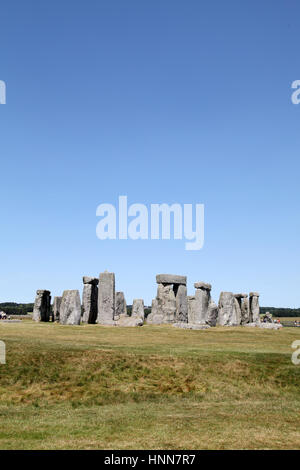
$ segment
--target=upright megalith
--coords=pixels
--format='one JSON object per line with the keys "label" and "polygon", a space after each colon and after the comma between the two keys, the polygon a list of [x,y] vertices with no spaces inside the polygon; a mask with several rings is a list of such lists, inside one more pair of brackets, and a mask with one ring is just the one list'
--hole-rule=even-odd
{"label": "upright megalith", "polygon": [[133,300],[132,311],[131,316],[127,315],[121,314],[119,319],[116,324],[117,324],[117,326],[129,327],[133,327],[142,326],[144,323],[144,303],[143,299],[135,299]]}
{"label": "upright megalith", "polygon": [[104,325],[115,325],[115,274],[106,271],[101,273],[99,278],[98,301],[98,308],[97,323]]}
{"label": "upright megalith", "polygon": [[236,312],[236,316],[237,324],[239,325],[243,325],[249,322],[249,308],[248,295],[243,293],[238,293],[240,294],[234,294],[235,299]]}
{"label": "upright megalith", "polygon": [[81,306],[80,295],[78,290],[64,290],[62,298],[60,308],[60,323],[64,325],[80,325],[81,317]]}
{"label": "upright megalith", "polygon": [[211,299],[208,307],[208,311],[206,320],[206,324],[213,327],[216,326],[217,322],[218,314],[218,307],[212,299]]}
{"label": "upright megalith", "polygon": [[187,293],[187,289],[186,285],[180,284],[178,287],[176,294],[176,322],[187,322],[188,320],[188,308]]}
{"label": "upright megalith", "polygon": [[33,312],[33,320],[38,322],[42,321],[45,322],[49,322],[50,318],[51,310],[51,295],[50,291],[46,290],[37,290],[36,295]]}
{"label": "upright megalith", "polygon": [[218,324],[224,326],[237,326],[238,324],[237,301],[232,292],[221,292],[219,300],[218,310]]}
{"label": "upright megalith", "polygon": [[115,295],[115,317],[116,319],[120,318],[121,315],[126,316],[127,316],[127,306],[124,293],[120,291],[117,291]]}
{"label": "upright megalith", "polygon": [[250,292],[249,297],[249,301],[250,323],[259,323],[260,321],[260,317],[259,298],[259,293],[255,292]]}
{"label": "upright megalith", "polygon": [[53,321],[59,321],[60,313],[60,308],[62,297],[58,296],[55,296],[53,302]]}
{"label": "upright megalith", "polygon": [[208,316],[208,310],[211,298],[210,293],[211,289],[211,285],[207,283],[201,281],[194,284],[195,289],[196,289],[195,293],[194,310],[194,323],[201,324],[205,324]]}
{"label": "upright megalith", "polygon": [[160,274],[156,276],[156,281],[158,285],[156,298],[154,302],[152,302],[152,309],[151,313],[147,318],[147,322],[157,324],[165,323],[188,322],[188,305],[187,301],[186,276],[173,275],[169,274]]}
{"label": "upright megalith", "polygon": [[241,324],[244,325],[250,322],[249,303],[249,299],[247,294],[245,294],[245,295],[241,300]]}
{"label": "upright megalith", "polygon": [[82,308],[83,312],[82,313],[82,322],[85,323],[92,324],[96,323],[97,316],[98,310],[98,287],[99,279],[92,277],[84,276],[83,279],[84,289],[83,287]]}

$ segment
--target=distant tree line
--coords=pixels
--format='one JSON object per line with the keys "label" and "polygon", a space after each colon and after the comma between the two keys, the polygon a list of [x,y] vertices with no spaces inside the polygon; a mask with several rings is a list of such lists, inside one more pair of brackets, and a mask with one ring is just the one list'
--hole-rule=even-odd
{"label": "distant tree line", "polygon": [[3,302],[5,303],[0,303],[0,311],[4,311],[7,315],[25,315],[28,313],[33,311],[33,308],[34,304],[32,303],[24,304],[20,304],[12,302]]}
{"label": "distant tree line", "polygon": [[300,308],[295,309],[289,308],[284,308],[266,307],[260,307],[260,313],[262,314],[266,314],[264,313],[269,312],[275,317],[300,317]]}

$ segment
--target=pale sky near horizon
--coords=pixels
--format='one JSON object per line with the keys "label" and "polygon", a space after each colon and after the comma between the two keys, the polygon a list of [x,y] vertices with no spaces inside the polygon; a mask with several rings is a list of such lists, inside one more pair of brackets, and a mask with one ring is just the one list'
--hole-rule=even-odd
{"label": "pale sky near horizon", "polygon": [[[38,1],[2,0],[0,10],[0,78],[7,84],[7,103],[0,106],[1,137],[0,142],[1,175],[0,194],[1,208],[0,301],[32,302],[37,289],[44,288],[59,296],[64,289],[82,289],[82,275],[97,275],[106,269],[116,273],[116,289],[124,291],[128,304],[135,298],[144,298],[147,305],[156,294],[155,274],[160,273],[187,274],[189,295],[193,293],[193,283],[201,280],[213,284],[212,296],[216,302],[221,290],[237,292],[260,291],[262,306],[300,307],[299,236],[300,105],[293,105],[291,83],[300,78],[299,38],[300,24],[300,4],[295,0],[264,1],[136,0],[64,0]],[[205,244],[201,251],[185,251],[184,240],[99,240],[96,236],[96,207],[102,203],[117,204],[119,195],[127,195],[129,203],[205,204]]]}

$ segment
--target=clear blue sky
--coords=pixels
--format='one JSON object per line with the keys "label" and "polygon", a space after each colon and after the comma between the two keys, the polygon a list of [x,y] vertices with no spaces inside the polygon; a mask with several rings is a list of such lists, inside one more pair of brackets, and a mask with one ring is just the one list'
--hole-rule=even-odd
{"label": "clear blue sky", "polygon": [[[47,288],[56,296],[66,289],[82,289],[82,275],[97,275],[106,269],[116,273],[117,289],[125,291],[128,304],[135,297],[143,297],[147,305],[156,294],[155,274],[160,273],[187,274],[191,295],[194,281],[212,282],[212,295],[217,302],[220,290],[239,292],[260,291],[261,305],[300,307],[299,236],[300,105],[291,104],[291,82],[300,78],[299,40],[300,6],[296,0],[207,1],[195,0],[72,0],[31,1],[2,0],[0,8],[0,79],[7,83],[7,105],[0,105],[1,204],[0,301],[33,301],[36,289]],[[184,251],[184,241],[101,241],[96,238],[96,207],[101,203],[116,203],[119,195],[127,195],[129,203],[205,203],[205,245],[201,251]]]}

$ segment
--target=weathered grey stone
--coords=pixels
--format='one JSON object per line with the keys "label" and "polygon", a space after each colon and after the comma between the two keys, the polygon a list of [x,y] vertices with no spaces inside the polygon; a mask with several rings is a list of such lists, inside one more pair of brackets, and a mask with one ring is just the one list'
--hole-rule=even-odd
{"label": "weathered grey stone", "polygon": [[98,310],[97,323],[104,325],[114,325],[115,311],[115,274],[106,271],[100,274],[99,280],[98,299]]}
{"label": "weathered grey stone", "polygon": [[53,302],[53,321],[59,321],[60,309],[60,308],[62,297],[58,296],[55,296]]}
{"label": "weathered grey stone", "polygon": [[156,280],[157,284],[179,284],[186,285],[187,281],[187,280],[186,276],[175,275],[169,274],[159,274],[156,276]]}
{"label": "weathered grey stone", "polygon": [[194,283],[194,287],[197,289],[203,289],[208,290],[210,291],[212,286],[211,285],[211,284],[203,282],[204,281],[202,281]]}
{"label": "weathered grey stone", "polygon": [[83,279],[83,284],[91,284],[97,286],[99,282],[99,279],[94,277],[86,276],[84,276]]}
{"label": "weathered grey stone", "polygon": [[84,277],[83,280],[84,283],[82,301],[82,322],[89,324],[94,324],[96,323],[98,308],[98,288],[97,286],[98,282],[98,278],[96,283],[94,278],[88,278],[91,281],[85,282],[88,277]]}
{"label": "weathered grey stone", "polygon": [[149,324],[162,324],[164,319],[163,317],[163,313],[160,311],[158,311],[158,302],[156,298],[152,300],[151,312],[147,317],[146,322]]}
{"label": "weathered grey stone", "polygon": [[157,292],[157,311],[162,314],[163,318],[163,323],[174,323],[176,320],[176,300],[174,291],[172,285],[167,285],[159,284]]}
{"label": "weathered grey stone", "polygon": [[241,298],[241,324],[244,325],[248,323],[249,323],[250,319],[249,314],[249,300],[247,294],[245,297]]}
{"label": "weathered grey stone", "polygon": [[132,312],[131,317],[139,318],[143,320],[144,322],[144,303],[143,299],[134,299],[133,302],[132,308]]}
{"label": "weathered grey stone", "polygon": [[122,314],[123,315],[127,316],[127,306],[124,294],[123,292],[116,292],[115,297],[116,306],[115,307],[115,318],[119,318]]}
{"label": "weathered grey stone", "polygon": [[188,323],[193,324],[191,323],[195,323],[196,316],[195,305],[195,296],[188,296]]}
{"label": "weathered grey stone", "polygon": [[64,325],[79,325],[81,320],[81,305],[79,291],[77,290],[67,290],[63,292],[62,300],[60,307],[60,323]]}
{"label": "weathered grey stone", "polygon": [[241,323],[241,298],[234,295],[235,314],[236,318],[236,325],[240,325]]}
{"label": "weathered grey stone", "polygon": [[209,326],[215,327],[217,323],[218,315],[218,307],[213,300],[210,300],[210,302],[208,308],[208,312],[206,322]]}
{"label": "weathered grey stone", "polygon": [[187,287],[184,285],[179,285],[175,294],[176,296],[176,321],[179,322],[188,322],[188,312],[187,291]]}
{"label": "weathered grey stone", "polygon": [[237,320],[236,305],[236,300],[232,292],[221,292],[219,300],[218,311],[218,319],[217,324],[224,326],[238,326]]}
{"label": "weathered grey stone", "polygon": [[51,306],[51,298],[50,291],[46,290],[37,290],[36,295],[33,312],[33,317],[32,315],[33,320],[38,322],[40,321],[47,322],[50,320]]}
{"label": "weathered grey stone", "polygon": [[249,318],[250,316],[250,322],[259,323],[260,321],[260,317],[259,298],[259,293],[255,292],[250,292],[249,297],[249,309],[250,313]]}
{"label": "weathered grey stone", "polygon": [[210,326],[206,324],[206,325],[197,324],[193,323],[180,322],[178,323],[174,323],[173,326],[177,328],[187,329],[196,330],[205,330],[210,328]]}
{"label": "weathered grey stone", "polygon": [[[211,286],[202,282],[194,283],[195,287],[198,285],[196,289],[195,296],[195,300],[193,305],[194,313],[194,318],[193,322],[197,324],[206,324],[208,313],[208,309],[210,301],[210,294]],[[206,286],[210,286],[209,288]]]}
{"label": "weathered grey stone", "polygon": [[281,324],[273,323],[254,322],[253,322],[251,322],[242,326],[247,327],[256,327],[266,329],[278,330],[282,328],[283,327]]}
{"label": "weathered grey stone", "polygon": [[132,312],[131,316],[125,315],[124,313],[120,315],[117,322],[116,321],[117,326],[128,327],[132,327],[143,326],[144,322],[144,303],[143,299],[134,299],[133,302],[132,308]]}

